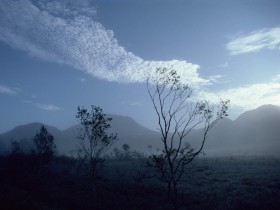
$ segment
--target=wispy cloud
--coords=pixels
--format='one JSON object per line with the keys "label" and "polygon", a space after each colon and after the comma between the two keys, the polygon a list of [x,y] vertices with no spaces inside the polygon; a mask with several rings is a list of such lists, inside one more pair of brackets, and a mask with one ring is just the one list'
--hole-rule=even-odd
{"label": "wispy cloud", "polygon": [[235,88],[231,88],[226,90],[214,92],[201,91],[199,94],[199,98],[205,98],[213,102],[219,102],[220,98],[225,99],[231,99],[231,106],[236,108],[240,108],[244,110],[248,110],[253,109],[264,104],[269,104],[280,105],[280,82],[272,81],[267,83],[262,83],[244,86]]}
{"label": "wispy cloud", "polygon": [[142,103],[140,102],[134,102],[129,104],[131,106],[142,106]]}
{"label": "wispy cloud", "polygon": [[280,74],[276,75],[275,77],[273,77],[272,81],[275,82],[276,82],[280,83]]}
{"label": "wispy cloud", "polygon": [[252,32],[248,34],[238,36],[232,40],[226,45],[226,49],[228,50],[231,55],[236,55],[254,52],[257,52],[263,49],[276,49],[280,50],[280,27],[274,27],[276,28],[264,29],[257,31]]}
{"label": "wispy cloud", "polygon": [[16,95],[17,94],[16,91],[15,91],[10,88],[6,86],[1,86],[0,84],[0,93],[10,95]]}
{"label": "wispy cloud", "polygon": [[229,64],[230,63],[226,62],[222,64],[219,64],[218,67],[220,67],[225,68],[229,66]]}
{"label": "wispy cloud", "polygon": [[83,83],[87,80],[85,78],[78,78],[81,83]]}
{"label": "wispy cloud", "polygon": [[60,108],[54,105],[50,104],[38,104],[38,103],[34,105],[41,109],[47,111],[56,111],[60,110]]}
{"label": "wispy cloud", "polygon": [[229,83],[228,77],[227,79],[225,75],[214,75],[209,77],[209,81],[213,82],[211,83],[215,83],[222,84]]}
{"label": "wispy cloud", "polygon": [[128,82],[144,82],[148,73],[155,71],[156,67],[173,67],[177,70],[184,82],[198,86],[212,83],[207,79],[201,78],[198,73],[199,66],[186,61],[173,60],[169,61],[146,61],[130,52],[126,51],[124,47],[120,46],[114,35],[113,31],[105,29],[103,25],[93,19],[96,11],[87,1],[77,1],[82,7],[75,5],[68,4],[68,0],[60,1],[53,1],[50,3],[46,0],[37,1],[23,0],[19,1],[13,0],[0,0],[0,40],[7,43],[13,47],[25,51],[31,55],[47,60],[67,64],[75,68],[83,71],[95,77],[109,81]]}
{"label": "wispy cloud", "polygon": [[29,100],[22,100],[23,103],[31,104],[31,105],[41,109],[45,111],[58,111],[62,109],[54,105],[50,104],[45,104],[39,103]]}
{"label": "wispy cloud", "polygon": [[[76,1],[70,0],[48,1],[50,0],[41,0],[39,1],[33,1],[34,4],[41,9],[48,11],[51,14],[55,16],[64,17],[76,16],[81,15],[91,17],[93,17],[97,12],[95,8],[91,6],[89,1],[85,0]],[[75,10],[74,10],[70,8],[75,8]]]}
{"label": "wispy cloud", "polygon": [[121,105],[125,105],[128,106],[126,105],[131,106],[142,106],[143,104],[143,102],[137,101],[134,102],[130,101],[124,101],[120,102]]}

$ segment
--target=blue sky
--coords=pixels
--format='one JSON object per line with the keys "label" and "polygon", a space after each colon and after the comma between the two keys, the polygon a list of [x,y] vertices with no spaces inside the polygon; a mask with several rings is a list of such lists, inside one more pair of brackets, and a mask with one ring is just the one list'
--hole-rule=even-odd
{"label": "blue sky", "polygon": [[216,104],[220,98],[232,100],[230,117],[234,119],[238,114],[265,104],[280,104],[280,0],[246,0],[226,1],[186,0],[104,0],[89,1],[85,0],[76,1],[72,0],[0,0],[0,133],[8,130],[17,125],[36,121],[56,126],[63,129],[76,123],[75,114],[78,105],[84,105],[88,107],[92,104],[101,106],[106,113],[130,116],[145,127],[156,128],[154,113],[146,91],[145,80],[148,72],[152,74],[156,67],[173,67],[177,70],[184,82],[192,85],[196,90],[196,99],[206,98]]}

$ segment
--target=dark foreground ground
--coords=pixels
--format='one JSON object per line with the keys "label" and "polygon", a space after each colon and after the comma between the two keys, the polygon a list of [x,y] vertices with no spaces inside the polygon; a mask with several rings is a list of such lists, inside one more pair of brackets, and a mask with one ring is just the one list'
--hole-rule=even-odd
{"label": "dark foreground ground", "polygon": [[[123,210],[130,209],[172,209],[172,204],[167,197],[165,185],[157,181],[150,169],[145,166],[146,160],[107,160],[102,173],[102,178],[97,181],[95,189],[90,188],[88,180],[81,172],[78,161],[63,157],[56,157],[48,168],[40,174],[34,169],[32,156],[18,155],[19,156],[0,157],[0,209],[40,209],[45,210],[50,209],[54,210],[59,209],[119,209]],[[205,158],[201,157],[193,162],[189,167],[179,186],[178,209],[247,209],[280,209],[280,158],[270,157],[238,157],[216,158]]]}

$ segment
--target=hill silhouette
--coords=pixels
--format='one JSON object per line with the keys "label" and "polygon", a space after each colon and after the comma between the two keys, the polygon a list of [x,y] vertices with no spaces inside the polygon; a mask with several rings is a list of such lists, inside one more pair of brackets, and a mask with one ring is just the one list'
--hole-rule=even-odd
{"label": "hill silhouette", "polygon": [[[131,118],[123,116],[115,115],[107,115],[114,119],[110,122],[111,126],[110,132],[118,134],[118,139],[113,146],[120,148],[124,143],[129,144],[131,150],[136,150],[142,152],[146,151],[148,145],[153,145],[152,141],[153,142],[157,142],[154,140],[159,138],[159,133],[151,130],[140,125]],[[45,125],[48,131],[53,135],[55,139],[55,143],[57,147],[57,152],[60,154],[64,154],[69,155],[76,151],[77,137],[77,129],[81,126],[78,124],[64,130],[60,130],[54,127],[49,125]],[[1,151],[3,152],[8,150],[12,141],[28,140],[31,141],[34,136],[39,130],[43,123],[36,122],[32,123],[18,126],[11,130],[7,132],[0,135],[0,141]]]}
{"label": "hill silhouette", "polygon": [[225,119],[221,120],[215,128],[210,132],[208,141],[206,143],[205,147],[205,151],[209,154],[215,154],[252,155],[280,155],[280,107],[272,105],[264,105],[253,110],[247,111],[240,115],[236,120],[232,121]]}
{"label": "hill silhouette", "polygon": [[[221,120],[209,133],[209,138],[206,142],[204,152],[209,155],[278,155],[280,151],[280,107],[272,105],[265,105],[256,109],[244,112],[235,120],[231,120],[226,118]],[[120,148],[125,143],[129,145],[131,150],[135,150],[140,152],[149,153],[148,145],[151,145],[154,151],[161,147],[160,134],[159,132],[146,128],[140,125],[130,117],[115,115],[107,115],[113,118],[111,122],[111,132],[118,134],[118,141],[112,146]],[[55,142],[57,146],[58,153],[69,155],[76,149],[76,131],[79,125],[75,125],[65,130],[60,130],[52,126],[45,125],[48,130],[55,138]],[[31,123],[24,125],[20,125],[9,131],[0,135],[0,142],[1,152],[9,150],[11,140],[27,139],[31,140],[43,123]],[[198,147],[202,137],[202,129],[196,129],[190,134],[187,139],[194,147]]]}

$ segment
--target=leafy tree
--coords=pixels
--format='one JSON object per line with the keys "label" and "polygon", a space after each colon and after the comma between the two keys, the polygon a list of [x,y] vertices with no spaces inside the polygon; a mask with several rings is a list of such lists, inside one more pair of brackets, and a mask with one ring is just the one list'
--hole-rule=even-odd
{"label": "leafy tree", "polygon": [[22,153],[22,150],[21,149],[18,141],[12,140],[11,143],[10,147],[11,155],[17,155]]}
{"label": "leafy tree", "polygon": [[35,147],[34,143],[29,139],[23,138],[19,140],[18,141],[13,139],[11,140],[10,151],[12,155],[19,154],[31,154],[32,151],[34,151]]}
{"label": "leafy tree", "polygon": [[128,144],[123,144],[122,149],[123,147],[124,152],[127,153],[129,151],[130,147]]}
{"label": "leafy tree", "polygon": [[[159,179],[167,184],[168,188],[168,196],[173,195],[176,199],[177,193],[177,185],[186,169],[186,165],[193,161],[202,151],[209,132],[218,121],[227,115],[228,105],[229,101],[221,101],[220,106],[215,106],[206,101],[193,102],[195,100],[191,98],[193,90],[189,86],[181,83],[180,78],[175,70],[164,68],[157,68],[155,76],[149,76],[147,79],[147,90],[155,111],[163,145],[163,150],[157,154],[152,155],[149,160],[149,165],[155,168]],[[198,126],[203,127],[203,132],[202,141],[197,149],[193,147],[188,143],[187,138],[193,129]]]}
{"label": "leafy tree", "polygon": [[38,170],[40,174],[40,172],[43,166],[50,162],[51,159],[54,153],[54,151],[56,147],[54,142],[54,138],[52,134],[48,132],[44,125],[42,125],[39,132],[34,136],[33,141],[33,142],[35,146],[35,152],[38,157]]}
{"label": "leafy tree", "polygon": [[127,144],[123,144],[122,149],[123,149],[125,158],[129,158],[130,157],[130,153],[129,149],[130,151],[130,146]]}
{"label": "leafy tree", "polygon": [[76,118],[80,121],[81,125],[79,132],[77,137],[79,142],[79,154],[81,159],[82,159],[92,183],[94,186],[94,181],[97,176],[98,169],[102,164],[104,160],[103,156],[108,150],[114,141],[117,137],[117,134],[108,134],[108,130],[111,126],[110,125],[111,118],[106,117],[101,108],[97,106],[91,106],[91,110],[90,112],[84,107],[78,107]]}
{"label": "leafy tree", "polygon": [[112,151],[112,157],[116,159],[121,159],[123,155],[122,156],[122,152],[119,148],[115,147]]}

